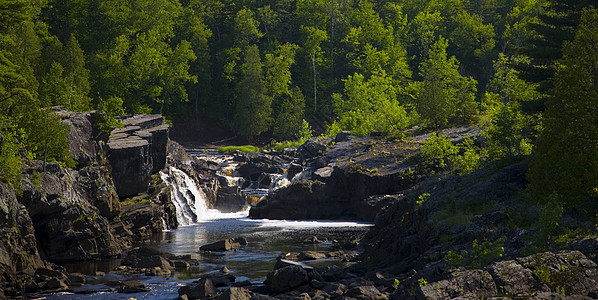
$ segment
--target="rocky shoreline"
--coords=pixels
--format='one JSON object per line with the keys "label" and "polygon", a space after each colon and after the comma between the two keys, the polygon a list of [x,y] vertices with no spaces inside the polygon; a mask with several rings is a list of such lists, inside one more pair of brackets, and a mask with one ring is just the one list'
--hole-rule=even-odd
{"label": "rocky shoreline", "polygon": [[[170,276],[173,270],[188,268],[199,263],[189,255],[176,256],[141,245],[155,233],[179,226],[170,188],[161,178],[158,171],[172,172],[171,166],[183,171],[203,190],[209,207],[233,212],[250,203],[249,218],[288,219],[349,219],[376,222],[366,234],[321,232],[297,239],[307,244],[334,240],[334,250],[325,252],[311,251],[281,254],[263,284],[239,281],[223,269],[221,275],[206,277],[179,289],[179,299],[598,299],[598,237],[574,238],[558,245],[546,244],[540,250],[533,241],[540,229],[530,221],[538,218],[538,208],[525,200],[522,192],[527,184],[525,158],[493,163],[468,175],[431,175],[418,168],[419,145],[426,140],[427,135],[417,135],[401,140],[388,140],[378,137],[356,137],[344,132],[334,138],[313,138],[300,147],[279,153],[234,153],[235,170],[224,171],[217,163],[190,157],[182,147],[168,139],[168,127],[160,115],[122,117],[124,127],[104,136],[95,129],[93,113],[72,113],[56,107],[56,111],[70,127],[71,152],[77,164],[76,168],[65,168],[58,164],[30,160],[25,163],[20,188],[0,182],[0,298],[25,298],[29,295],[70,291],[95,292],[76,288],[86,285],[88,276],[69,272],[54,263],[92,260],[110,257],[122,258],[119,265],[110,272],[127,275]],[[251,184],[264,189],[273,184],[271,173],[284,173],[289,182],[261,199],[246,196],[240,190]],[[208,251],[243,251],[244,239],[232,237],[202,249]],[[124,280],[107,283],[120,293],[140,293],[149,290],[142,282]],[[453,141],[480,134],[475,128],[463,127],[445,131]],[[313,267],[306,265],[305,260],[336,259],[344,266]],[[563,220],[569,228],[591,228],[594,224],[579,224],[573,216],[566,214]],[[243,179],[231,184],[229,171]]]}

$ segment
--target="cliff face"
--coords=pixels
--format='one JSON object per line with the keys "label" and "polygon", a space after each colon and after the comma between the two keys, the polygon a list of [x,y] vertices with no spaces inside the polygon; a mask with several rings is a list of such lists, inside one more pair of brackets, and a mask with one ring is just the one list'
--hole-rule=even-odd
{"label": "cliff face", "polygon": [[48,289],[47,285],[31,282],[44,274],[46,279],[52,277],[68,286],[64,271],[48,262],[78,261],[116,256],[136,242],[162,229],[164,219],[170,228],[176,227],[176,215],[170,199],[170,191],[154,174],[165,167],[169,128],[160,115],[145,116],[139,115],[122,117],[124,128],[113,131],[107,142],[96,139],[98,135],[93,122],[93,112],[75,113],[59,108],[53,109],[71,129],[69,135],[70,145],[69,149],[78,166],[73,169],[63,167],[57,163],[45,163],[34,160],[27,160],[22,169],[21,187],[18,191],[8,184],[0,183],[0,300],[5,296],[17,296],[21,291],[32,292]]}

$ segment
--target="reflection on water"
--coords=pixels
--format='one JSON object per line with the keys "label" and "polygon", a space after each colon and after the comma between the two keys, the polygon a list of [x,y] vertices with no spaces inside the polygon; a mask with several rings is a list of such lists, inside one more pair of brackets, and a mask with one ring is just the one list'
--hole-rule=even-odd
{"label": "reflection on water", "polygon": [[[189,255],[200,261],[199,265],[183,271],[176,271],[172,278],[150,277],[136,274],[133,278],[111,273],[104,276],[89,277],[92,284],[84,286],[83,289],[93,289],[104,293],[83,294],[70,294],[51,295],[47,299],[128,299],[132,297],[138,299],[175,299],[178,295],[178,290],[180,286],[209,274],[216,274],[225,265],[238,280],[248,280],[256,284],[262,283],[266,276],[273,268],[277,256],[283,253],[311,250],[326,252],[332,249],[332,242],[315,245],[302,243],[304,238],[324,233],[361,233],[366,231],[370,225],[366,223],[329,221],[291,221],[269,220],[254,220],[246,218],[247,212],[227,214],[222,214],[216,211],[209,211],[210,217],[195,224],[164,232],[153,237],[150,246],[176,255]],[[220,240],[243,236],[248,240],[248,244],[237,251],[202,253],[198,252],[200,246]],[[149,287],[151,292],[126,295],[111,291],[104,283],[116,280],[131,280],[143,281]],[[97,271],[108,272],[120,263],[117,259],[66,265],[69,271],[93,275]],[[325,259],[307,264],[338,264],[339,262],[332,259]]]}

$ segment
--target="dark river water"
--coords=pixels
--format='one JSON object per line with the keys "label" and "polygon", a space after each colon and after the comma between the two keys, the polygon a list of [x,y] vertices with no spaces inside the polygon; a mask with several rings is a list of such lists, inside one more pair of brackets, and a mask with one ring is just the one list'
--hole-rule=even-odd
{"label": "dark river water", "polygon": [[[254,220],[246,218],[247,212],[228,214],[222,214],[216,211],[210,211],[210,216],[197,223],[160,234],[152,242],[151,246],[160,250],[179,255],[190,255],[201,262],[197,266],[193,266],[188,270],[174,272],[171,278],[159,277],[150,277],[143,275],[122,275],[109,272],[120,264],[118,260],[107,260],[74,264],[65,266],[71,272],[79,272],[88,275],[88,283],[77,291],[95,291],[89,294],[64,293],[45,296],[49,299],[177,299],[179,288],[209,274],[220,274],[220,270],[224,265],[229,269],[231,274],[237,277],[237,281],[247,280],[255,284],[261,284],[272,269],[278,256],[283,253],[311,250],[326,251],[332,250],[332,241],[316,245],[302,243],[305,238],[313,236],[337,236],[360,234],[368,230],[370,224],[347,221],[300,221]],[[219,253],[199,253],[199,246],[220,240],[235,237],[245,237],[249,243],[239,250]],[[122,281],[125,280],[137,280],[145,283],[151,292],[130,294],[119,294],[107,285],[112,281]],[[325,259],[310,263],[316,266],[340,264],[339,260]],[[106,272],[106,276],[95,276],[96,271]]]}

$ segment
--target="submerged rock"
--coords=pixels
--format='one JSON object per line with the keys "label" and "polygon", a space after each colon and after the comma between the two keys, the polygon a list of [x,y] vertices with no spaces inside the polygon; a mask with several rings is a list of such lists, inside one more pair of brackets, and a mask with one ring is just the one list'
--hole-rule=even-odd
{"label": "submerged rock", "polygon": [[226,251],[235,250],[240,248],[241,244],[234,239],[227,239],[225,240],[224,240],[205,245],[201,246],[199,250],[206,251]]}

